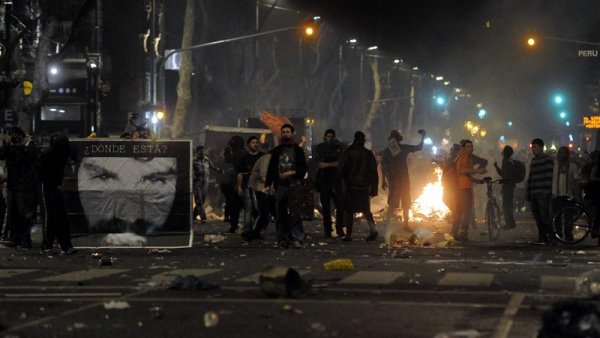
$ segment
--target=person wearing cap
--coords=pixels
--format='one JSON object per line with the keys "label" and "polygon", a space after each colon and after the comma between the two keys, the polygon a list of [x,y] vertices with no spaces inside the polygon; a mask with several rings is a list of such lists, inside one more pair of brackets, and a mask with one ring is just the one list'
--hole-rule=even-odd
{"label": "person wearing cap", "polygon": [[344,200],[346,232],[341,241],[348,242],[352,241],[353,220],[354,214],[359,212],[363,214],[367,220],[369,228],[369,234],[365,241],[374,241],[378,236],[374,220],[370,208],[370,198],[378,195],[378,183],[377,162],[373,153],[364,147],[365,141],[365,135],[362,131],[357,131],[354,136],[354,142],[346,149],[336,181],[343,182],[345,190]]}
{"label": "person wearing cap", "polygon": [[403,227],[408,230],[409,212],[411,206],[410,185],[410,180],[408,168],[408,154],[422,150],[425,136],[425,130],[418,131],[421,136],[421,141],[416,145],[410,145],[399,143],[403,140],[403,136],[396,130],[392,130],[388,139],[388,147],[383,151],[382,158],[382,163],[383,181],[382,188],[385,190],[389,188],[388,197],[388,204],[387,221],[391,221],[393,214],[400,204],[400,200],[402,200],[403,221]]}

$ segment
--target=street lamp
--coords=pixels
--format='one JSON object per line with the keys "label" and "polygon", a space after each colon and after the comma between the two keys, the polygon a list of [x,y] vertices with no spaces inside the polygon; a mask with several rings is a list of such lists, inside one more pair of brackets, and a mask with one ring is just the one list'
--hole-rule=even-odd
{"label": "street lamp", "polygon": [[[165,68],[164,66],[171,56],[183,52],[187,52],[206,47],[211,46],[232,42],[273,34],[293,30],[297,30],[301,29],[305,37],[309,38],[315,36],[317,32],[317,28],[315,22],[309,25],[309,21],[301,26],[294,26],[281,28],[262,32],[225,39],[213,41],[191,46],[172,50],[168,53],[165,56],[159,63],[159,84],[161,85],[163,93],[161,99],[164,101],[165,78],[164,74]],[[152,104],[156,106],[156,96],[152,95]]]}

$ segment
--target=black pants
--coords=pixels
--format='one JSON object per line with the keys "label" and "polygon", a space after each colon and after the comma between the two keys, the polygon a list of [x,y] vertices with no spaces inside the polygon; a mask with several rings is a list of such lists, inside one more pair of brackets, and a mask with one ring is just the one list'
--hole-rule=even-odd
{"label": "black pants", "polygon": [[31,228],[35,211],[36,203],[36,192],[9,191],[7,195],[7,222],[10,240],[22,246],[31,247]]}
{"label": "black pants", "polygon": [[551,194],[532,194],[531,197],[531,208],[538,230],[540,240],[546,241],[553,232],[552,218],[551,209]]}
{"label": "black pants", "polygon": [[72,247],[70,228],[67,216],[66,206],[63,192],[54,187],[42,184],[42,205],[45,212],[45,218],[43,224],[43,240],[42,249],[49,249],[53,247],[55,239],[57,238],[60,248],[64,251]]}
{"label": "black pants", "polygon": [[502,186],[502,202],[503,210],[505,221],[505,227],[513,227],[516,225],[514,215],[514,196],[515,186],[511,185],[506,185],[506,184]]}
{"label": "black pants", "polygon": [[229,216],[231,228],[237,229],[242,205],[242,199],[237,193],[233,184],[221,184],[221,190],[225,198],[225,217]]}
{"label": "black pants", "polygon": [[254,233],[258,234],[262,231],[266,229],[269,223],[270,219],[270,215],[275,215],[274,208],[274,196],[258,191],[252,190],[255,206],[256,204],[257,216],[254,221],[253,228]]}
{"label": "black pants", "polygon": [[339,234],[343,233],[344,220],[343,203],[343,196],[339,193],[333,192],[333,187],[322,187],[320,193],[320,198],[322,206],[322,211],[324,226],[324,232],[327,234],[331,234],[332,230],[331,205],[332,200],[335,205],[336,209],[336,232]]}

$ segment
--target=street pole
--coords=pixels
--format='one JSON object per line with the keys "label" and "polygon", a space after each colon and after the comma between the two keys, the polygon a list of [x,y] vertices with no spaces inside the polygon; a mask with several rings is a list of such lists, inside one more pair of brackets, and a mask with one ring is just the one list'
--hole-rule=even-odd
{"label": "street pole", "polygon": [[303,27],[301,26],[290,26],[292,27],[287,27],[258,33],[214,41],[192,46],[189,47],[171,50],[159,63],[158,83],[162,87],[163,91],[163,96],[160,101],[164,104],[166,99],[164,94],[165,84],[165,71],[164,67],[169,58],[174,55],[178,53],[187,52],[211,46],[227,43],[248,39],[262,36],[274,34],[286,31],[295,30]]}

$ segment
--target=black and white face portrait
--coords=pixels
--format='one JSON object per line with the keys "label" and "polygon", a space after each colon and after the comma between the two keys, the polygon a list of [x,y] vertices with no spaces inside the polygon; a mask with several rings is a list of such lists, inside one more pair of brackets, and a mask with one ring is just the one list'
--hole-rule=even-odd
{"label": "black and white face portrait", "polygon": [[177,159],[172,157],[137,158],[127,157],[86,157],[81,160],[77,176],[77,181],[80,200],[83,210],[87,217],[90,230],[94,232],[134,232],[141,235],[150,234],[163,227],[172,209],[176,194],[177,170]]}

